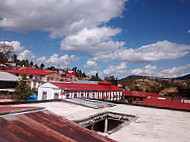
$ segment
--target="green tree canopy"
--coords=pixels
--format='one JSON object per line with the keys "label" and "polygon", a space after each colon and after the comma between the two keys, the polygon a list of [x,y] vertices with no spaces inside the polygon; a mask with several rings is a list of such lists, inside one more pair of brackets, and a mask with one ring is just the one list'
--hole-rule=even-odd
{"label": "green tree canopy", "polygon": [[12,98],[15,99],[19,100],[23,100],[28,99],[31,94],[32,94],[32,90],[30,88],[27,84],[27,79],[25,73],[24,75],[23,73],[22,78],[18,83],[16,87],[15,91]]}

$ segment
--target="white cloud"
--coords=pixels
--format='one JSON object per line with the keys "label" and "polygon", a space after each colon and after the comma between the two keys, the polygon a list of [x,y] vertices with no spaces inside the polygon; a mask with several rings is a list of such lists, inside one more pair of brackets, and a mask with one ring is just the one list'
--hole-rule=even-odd
{"label": "white cloud", "polygon": [[18,41],[1,41],[0,44],[2,44],[2,43],[13,47],[14,51],[13,55],[14,54],[16,54],[18,59],[21,60],[27,60],[31,61],[35,59],[35,55],[29,50],[25,50],[24,51],[25,47],[20,45],[22,44]]}
{"label": "white cloud", "polygon": [[24,50],[23,52],[18,55],[18,59],[21,60],[27,60],[32,61],[35,57],[35,56],[32,52],[28,50]]}
{"label": "white cloud", "polygon": [[145,67],[132,70],[131,73],[135,75],[151,76],[160,77],[168,78],[177,77],[184,75],[186,72],[186,70],[190,68],[190,64],[188,64],[186,65],[177,67],[173,67],[168,69],[162,69],[162,70],[158,68],[157,67],[156,65],[152,66],[150,65],[146,65]]}
{"label": "white cloud", "polygon": [[152,66],[150,65],[146,65],[145,67],[132,70],[132,72],[131,70],[132,74],[136,75],[151,76],[156,76],[157,66],[156,65]]}
{"label": "white cloud", "polygon": [[106,61],[115,60],[119,60],[124,62],[137,63],[147,63],[155,61],[171,59],[175,59],[181,57],[182,57],[188,54],[190,49],[190,45],[180,44],[173,43],[166,40],[164,41],[159,41],[153,44],[146,45],[136,49],[129,48],[120,48],[116,50],[109,54],[105,53],[107,54],[101,53],[103,54],[97,54],[94,58],[94,60],[99,61],[103,61],[108,60]]}
{"label": "white cloud", "polygon": [[70,56],[66,54],[62,56],[59,57],[59,55],[55,53],[48,59],[47,60],[45,56],[44,56],[37,59],[36,62],[39,64],[44,63],[46,65],[51,65],[57,67],[58,67],[59,64],[59,67],[65,68],[69,66],[68,65],[71,63],[69,62],[76,61],[79,59],[74,55],[72,55]]}
{"label": "white cloud", "polygon": [[190,33],[190,30],[186,31],[189,33]]}
{"label": "white cloud", "polygon": [[9,41],[11,42],[7,41],[1,41],[0,44],[4,43],[5,44],[13,47],[15,53],[19,53],[22,52],[22,51],[24,48],[25,47],[20,45],[22,44],[18,41]]}
{"label": "white cloud", "polygon": [[115,28],[117,29],[113,29],[110,27],[102,27],[100,28],[96,28],[88,29],[86,28],[80,31],[76,34],[68,36],[67,35],[63,41],[62,39],[61,46],[61,50],[72,51],[88,52],[89,53],[94,54],[97,52],[113,51],[117,49],[119,47],[124,45],[124,42],[115,42],[111,40],[111,37],[121,32],[121,29]]}
{"label": "white cloud", "polygon": [[127,69],[126,63],[122,62],[118,65],[117,66],[113,66],[113,65],[108,67],[107,69],[103,70],[103,74],[101,75],[105,76],[109,76],[113,75],[116,76],[124,74],[128,73],[127,72],[126,67]]}
{"label": "white cloud", "polygon": [[97,65],[96,61],[88,60],[84,66],[83,67],[87,69],[93,68],[97,68],[98,63]]}
{"label": "white cloud", "polygon": [[97,72],[98,73],[100,72],[95,70],[94,71],[90,71],[90,72],[86,74],[90,76],[95,76]]}
{"label": "white cloud", "polygon": [[111,0],[107,1],[101,0],[61,0],[63,1],[57,0],[34,0],[30,1],[20,0],[0,0],[1,5],[0,6],[0,17],[2,17],[2,20],[0,20],[0,27],[8,30],[17,31],[22,31],[39,30],[46,31],[50,32],[50,37],[54,38],[63,36],[77,32],[85,28],[93,28],[98,26],[107,22],[111,19],[115,17],[121,16],[123,10],[125,6],[125,0]]}
{"label": "white cloud", "polygon": [[166,77],[176,77],[183,76],[185,74],[185,70],[189,68],[190,68],[190,64],[188,64],[184,66],[174,67],[170,68],[172,69],[168,69],[162,70],[159,74],[159,76]]}

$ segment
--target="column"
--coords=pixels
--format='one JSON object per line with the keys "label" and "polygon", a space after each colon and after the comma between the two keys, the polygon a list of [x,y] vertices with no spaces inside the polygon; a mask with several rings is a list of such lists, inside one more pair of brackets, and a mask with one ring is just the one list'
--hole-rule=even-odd
{"label": "column", "polygon": [[108,119],[106,117],[105,121],[104,132],[107,133],[108,129]]}

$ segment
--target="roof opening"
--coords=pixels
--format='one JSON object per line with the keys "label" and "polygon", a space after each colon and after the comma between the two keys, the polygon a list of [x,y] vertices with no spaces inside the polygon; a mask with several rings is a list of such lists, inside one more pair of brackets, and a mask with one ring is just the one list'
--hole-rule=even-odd
{"label": "roof opening", "polygon": [[97,114],[86,119],[75,121],[74,122],[78,123],[83,126],[87,128],[88,129],[99,132],[104,133],[110,134],[115,132],[125,125],[127,125],[131,123],[129,122],[136,120],[137,118],[136,116],[123,114],[120,113],[107,112],[103,113]]}

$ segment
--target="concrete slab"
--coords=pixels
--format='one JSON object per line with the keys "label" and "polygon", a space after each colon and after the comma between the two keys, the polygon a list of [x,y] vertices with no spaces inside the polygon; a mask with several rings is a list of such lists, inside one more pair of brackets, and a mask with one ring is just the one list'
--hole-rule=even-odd
{"label": "concrete slab", "polygon": [[160,141],[169,142],[189,142],[190,138],[190,113],[188,112],[170,110],[162,109],[150,108],[137,106],[133,106],[118,104],[116,106],[112,107],[97,109],[90,108],[77,105],[68,103],[60,102],[50,102],[46,103],[18,105],[21,106],[29,106],[46,107],[46,109],[51,111],[66,118],[70,120],[78,120],[83,119],[95,114],[104,112],[108,111],[121,113],[133,115],[140,117],[137,120],[122,128],[116,132],[108,135],[108,137],[121,142],[162,142]]}

